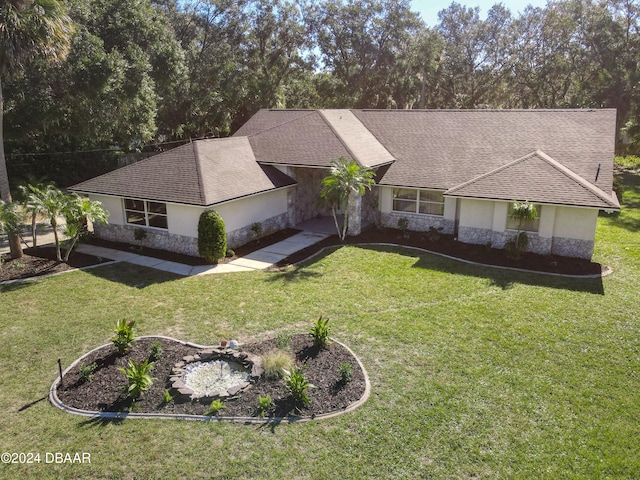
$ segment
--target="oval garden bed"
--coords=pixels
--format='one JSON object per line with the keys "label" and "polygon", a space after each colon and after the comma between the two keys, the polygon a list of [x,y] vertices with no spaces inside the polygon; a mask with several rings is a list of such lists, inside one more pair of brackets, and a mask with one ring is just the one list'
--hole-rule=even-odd
{"label": "oval garden bed", "polygon": [[[243,345],[235,349],[200,346],[165,337],[140,337],[133,341],[128,352],[120,356],[112,344],[102,346],[81,357],[63,372],[62,379],[58,378],[51,388],[50,397],[53,404],[69,412],[83,415],[107,417],[153,417],[207,419],[211,418],[244,422],[311,419],[351,410],[365,401],[369,393],[369,382],[363,366],[350,349],[335,340],[325,347],[316,347],[310,335],[297,334],[287,338],[271,339]],[[183,386],[179,374],[186,364],[200,360],[228,359],[242,361],[252,374],[245,388],[230,389],[218,394],[198,396]],[[121,369],[129,367],[130,360],[138,364],[147,360],[154,361],[149,374],[154,378],[150,388],[134,400],[125,393],[127,378]],[[302,372],[306,381],[315,386],[307,390],[309,402],[294,401],[285,380],[274,376],[280,369],[284,358],[289,357],[289,366]],[[225,406],[216,414],[210,413],[212,401],[220,401]],[[268,395],[271,399],[270,405],[264,408],[264,400]],[[162,351],[154,358],[153,349]],[[263,410],[259,407],[263,398]]]}

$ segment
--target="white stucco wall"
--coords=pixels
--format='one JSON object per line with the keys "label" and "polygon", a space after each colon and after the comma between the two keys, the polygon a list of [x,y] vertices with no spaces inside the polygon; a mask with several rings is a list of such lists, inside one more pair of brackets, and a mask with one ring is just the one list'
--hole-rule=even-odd
{"label": "white stucco wall", "polygon": [[466,227],[493,230],[495,202],[466,199],[461,199],[460,204],[459,226]]}
{"label": "white stucco wall", "polygon": [[87,196],[93,201],[99,201],[105,210],[109,212],[108,223],[116,225],[125,225],[122,198],[92,194]]}
{"label": "white stucco wall", "polygon": [[554,226],[554,236],[558,237],[582,240],[594,240],[598,214],[598,210],[586,208],[568,207],[561,207],[556,207]]}
{"label": "white stucco wall", "polygon": [[[230,232],[287,212],[287,191],[283,189],[214,206],[210,208],[221,215],[225,223],[226,232]],[[168,232],[173,234],[197,238],[197,228],[200,215],[205,209],[201,207],[167,203]],[[101,202],[109,214],[109,223],[115,225],[125,225],[123,198],[91,194],[90,198]]]}

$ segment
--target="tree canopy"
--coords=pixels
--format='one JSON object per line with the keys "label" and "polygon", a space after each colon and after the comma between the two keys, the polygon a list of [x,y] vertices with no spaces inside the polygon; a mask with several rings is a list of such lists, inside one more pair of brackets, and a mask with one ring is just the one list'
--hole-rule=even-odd
{"label": "tree canopy", "polygon": [[[69,39],[66,57],[55,63],[26,50],[6,47],[20,38],[3,36],[0,58],[4,91],[5,141],[9,174],[14,188],[27,173],[48,178],[63,186],[114,168],[121,153],[163,149],[192,138],[231,134],[260,108],[617,108],[619,137],[640,142],[640,64],[640,9],[636,1],[555,0],[543,8],[528,7],[516,16],[502,4],[495,4],[483,19],[479,10],[454,3],[440,12],[438,25],[430,29],[406,0],[274,0],[67,0],[65,13],[74,24],[59,31]],[[20,8],[58,3],[51,0],[17,0],[1,3],[0,32],[7,32]],[[43,42],[44,51],[52,44]]]}

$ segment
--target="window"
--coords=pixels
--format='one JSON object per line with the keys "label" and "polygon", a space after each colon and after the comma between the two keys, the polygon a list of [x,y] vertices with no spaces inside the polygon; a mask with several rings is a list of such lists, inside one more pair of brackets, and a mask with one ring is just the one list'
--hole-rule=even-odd
{"label": "window", "polygon": [[432,215],[443,215],[444,207],[444,198],[442,192],[428,190],[408,189],[399,188],[393,190],[393,211],[427,214]]}
{"label": "window", "polygon": [[126,222],[130,224],[156,228],[168,229],[166,204],[156,202],[131,199],[124,199]]}
{"label": "window", "polygon": [[536,218],[532,220],[525,219],[521,220],[514,216],[514,204],[510,202],[509,207],[507,222],[507,230],[517,230],[529,232],[538,232],[539,228],[539,223],[541,207],[540,205],[536,204],[533,205],[536,211]]}

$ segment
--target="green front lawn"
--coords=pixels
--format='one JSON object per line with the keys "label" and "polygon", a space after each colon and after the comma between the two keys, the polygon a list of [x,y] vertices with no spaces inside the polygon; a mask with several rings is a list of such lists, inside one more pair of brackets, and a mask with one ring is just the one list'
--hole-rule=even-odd
{"label": "green front lawn", "polygon": [[[594,260],[613,266],[614,274],[601,280],[576,280],[476,267],[408,250],[348,247],[330,251],[303,267],[280,273],[259,272],[182,278],[139,267],[115,265],[0,288],[0,406],[0,452],[40,452],[42,464],[0,466],[1,478],[405,478],[640,478],[640,234],[640,177],[627,175],[625,199],[629,205],[620,215],[600,217]],[[57,374],[58,357],[65,366],[87,351],[108,341],[118,318],[136,319],[139,334],[160,334],[209,345],[231,336],[245,342],[287,332],[306,332],[321,312],[330,320],[334,337],[348,344],[363,361],[372,382],[372,398],[355,412],[331,420],[273,427],[181,421],[148,421],[98,422],[67,414],[51,406],[45,397]],[[46,452],[90,452],[92,464],[76,465],[45,464]]]}

